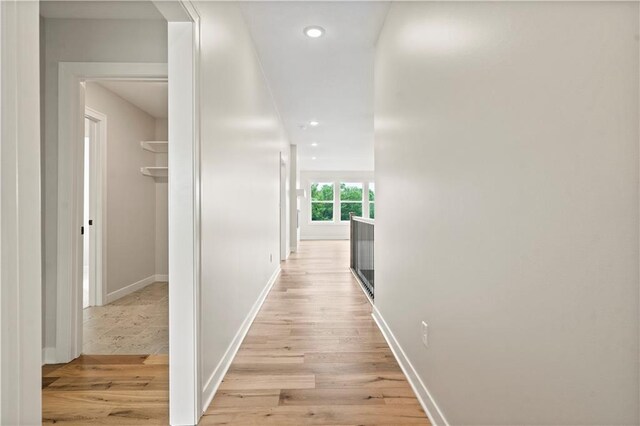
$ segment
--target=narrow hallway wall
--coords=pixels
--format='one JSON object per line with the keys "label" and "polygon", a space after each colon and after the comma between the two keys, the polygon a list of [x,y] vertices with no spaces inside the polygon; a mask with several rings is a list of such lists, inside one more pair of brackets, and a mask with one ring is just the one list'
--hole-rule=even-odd
{"label": "narrow hallway wall", "polygon": [[237,4],[230,2],[197,2],[201,19],[201,196],[201,333],[203,404],[208,403],[228,363],[235,347],[239,345],[247,319],[279,269],[279,208],[280,152],[284,153],[288,170],[289,144],[245,23]]}
{"label": "narrow hallway wall", "polygon": [[[408,2],[392,4],[377,47],[375,127],[377,209],[376,226],[376,307],[450,424],[637,424],[639,420],[638,370],[639,162],[639,87],[638,2]],[[422,344],[421,320],[428,323],[428,348]]]}

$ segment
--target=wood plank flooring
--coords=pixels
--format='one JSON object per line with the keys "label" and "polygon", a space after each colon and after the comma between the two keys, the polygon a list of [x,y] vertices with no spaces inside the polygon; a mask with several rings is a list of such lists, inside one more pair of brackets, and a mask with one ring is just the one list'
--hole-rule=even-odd
{"label": "wood plank flooring", "polygon": [[380,332],[371,317],[371,306],[349,270],[349,243],[345,241],[305,241],[283,266],[283,270],[257,317],[212,402],[202,419],[200,424],[309,425],[377,425],[430,424]]}
{"label": "wood plank flooring", "polygon": [[[283,271],[257,317],[210,406],[201,420],[201,424],[264,425],[382,425],[429,424],[426,417],[386,343],[371,317],[371,306],[348,269],[348,242],[302,242],[299,251],[283,264]],[[43,366],[43,424],[83,425],[94,424],[109,425],[168,424],[168,357],[164,355],[85,355],[65,365]]]}
{"label": "wood plank flooring", "polygon": [[43,424],[84,425],[90,424],[109,425],[168,425],[168,355],[84,355],[67,364],[47,365],[43,366]]}

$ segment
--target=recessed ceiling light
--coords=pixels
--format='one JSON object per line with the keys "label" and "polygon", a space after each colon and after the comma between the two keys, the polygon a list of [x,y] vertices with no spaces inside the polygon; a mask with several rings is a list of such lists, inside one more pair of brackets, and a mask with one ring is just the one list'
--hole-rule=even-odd
{"label": "recessed ceiling light", "polygon": [[316,157],[312,157],[312,160],[316,160]]}
{"label": "recessed ceiling light", "polygon": [[319,122],[314,120],[312,121],[310,121],[309,124],[310,126],[315,127],[319,125]]}
{"label": "recessed ceiling light", "polygon": [[311,38],[318,38],[324,35],[325,31],[323,27],[317,26],[309,26],[303,29],[303,31],[305,35]]}
{"label": "recessed ceiling light", "polygon": [[319,145],[315,142],[314,142],[310,144],[312,145],[311,146],[315,147]]}

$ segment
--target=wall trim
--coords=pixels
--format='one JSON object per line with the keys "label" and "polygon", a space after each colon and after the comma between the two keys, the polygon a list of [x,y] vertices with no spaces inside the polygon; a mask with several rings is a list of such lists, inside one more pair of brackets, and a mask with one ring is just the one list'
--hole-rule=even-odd
{"label": "wall trim", "polygon": [[39,3],[11,0],[0,2],[0,206],[0,309],[2,325],[0,332],[0,425],[39,425],[42,421],[42,372],[41,368],[42,330],[42,253],[41,175],[39,64]]}
{"label": "wall trim", "polygon": [[373,306],[372,316],[379,328],[392,351],[403,372],[407,378],[415,394],[425,412],[434,426],[449,426],[447,420],[413,366],[376,306]]}
{"label": "wall trim", "polygon": [[44,347],[42,350],[42,365],[49,364],[53,364],[57,363],[56,358],[56,348],[54,347]]}
{"label": "wall trim", "polygon": [[203,401],[202,412],[204,413],[210,404],[232,362],[240,347],[254,320],[281,272],[279,265],[268,281],[261,293],[244,320],[220,361],[206,382],[203,388]]}
{"label": "wall trim", "polygon": [[167,274],[156,274],[155,277],[155,281],[162,282],[168,282],[169,279],[169,275]]}
{"label": "wall trim", "polygon": [[107,304],[115,301],[125,296],[143,288],[157,281],[155,274],[150,276],[131,284],[113,292],[107,294],[106,300]]}

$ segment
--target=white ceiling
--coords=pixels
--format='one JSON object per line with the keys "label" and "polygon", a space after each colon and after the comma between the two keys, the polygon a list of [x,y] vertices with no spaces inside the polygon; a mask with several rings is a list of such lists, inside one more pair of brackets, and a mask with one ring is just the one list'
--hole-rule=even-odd
{"label": "white ceiling", "polygon": [[[285,126],[292,143],[298,145],[301,170],[373,170],[373,104],[374,100],[373,75],[375,45],[388,9],[388,2],[244,2],[240,3]],[[323,37],[311,40],[303,34],[303,28],[312,25],[322,26],[327,31]],[[319,120],[320,126],[303,128],[310,120]],[[311,142],[317,142],[318,147],[312,147]]]}
{"label": "white ceiling", "polygon": [[119,80],[102,80],[96,82],[101,86],[112,92],[156,118],[168,118],[168,82],[123,81]]}
{"label": "white ceiling", "polygon": [[40,15],[46,18],[90,19],[164,19],[151,1],[102,1],[98,0],[78,1],[58,1],[42,0],[40,3]]}

